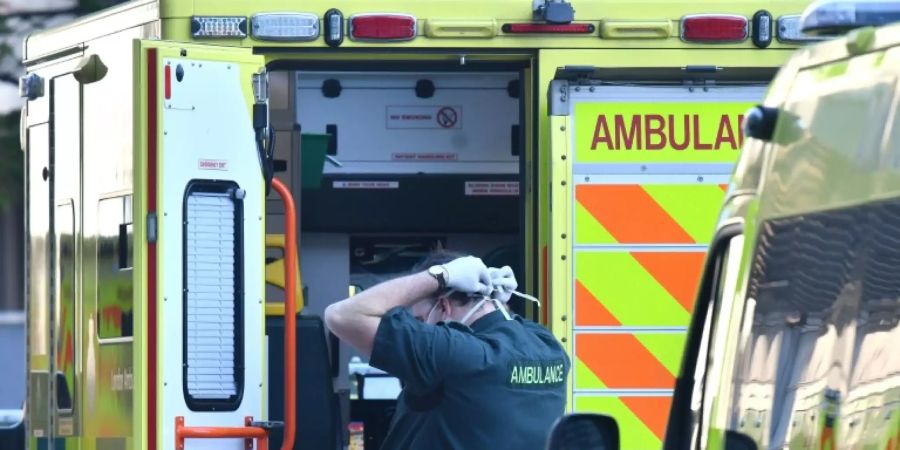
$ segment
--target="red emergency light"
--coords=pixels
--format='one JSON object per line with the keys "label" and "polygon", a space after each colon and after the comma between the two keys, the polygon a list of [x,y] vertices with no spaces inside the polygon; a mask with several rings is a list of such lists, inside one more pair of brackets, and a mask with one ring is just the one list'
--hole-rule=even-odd
{"label": "red emergency light", "polygon": [[696,15],[686,16],[681,19],[681,39],[688,42],[742,42],[748,38],[748,21],[744,16],[732,15],[700,14]]}
{"label": "red emergency light", "polygon": [[507,23],[502,26],[502,32],[510,34],[589,34],[595,32],[595,27],[593,24],[583,23],[559,24],[535,23]]}
{"label": "red emergency light", "polygon": [[354,15],[349,18],[349,35],[351,39],[363,41],[406,41],[414,39],[417,33],[417,22],[414,16],[403,14],[371,13]]}

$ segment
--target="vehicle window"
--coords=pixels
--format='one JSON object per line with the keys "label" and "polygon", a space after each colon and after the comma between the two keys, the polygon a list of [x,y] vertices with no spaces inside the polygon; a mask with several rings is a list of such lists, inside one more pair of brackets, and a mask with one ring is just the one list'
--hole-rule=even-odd
{"label": "vehicle window", "polygon": [[132,277],[133,249],[132,195],[127,195],[101,199],[98,208],[97,279],[98,283],[98,331],[100,339],[129,337],[133,336],[133,281]]}
{"label": "vehicle window", "polygon": [[728,330],[727,313],[731,309],[740,265],[744,240],[742,234],[731,238],[726,245],[722,245],[716,258],[714,278],[710,282],[714,284],[709,291],[711,295],[702,322],[702,334],[693,373],[693,386],[690,405],[691,412],[692,448],[706,448],[707,436],[702,432],[710,427],[711,399],[719,382],[724,352],[725,338]]}
{"label": "vehicle window", "polygon": [[58,284],[59,294],[57,317],[58,323],[56,341],[56,355],[57,369],[61,374],[61,382],[57,386],[57,392],[56,401],[58,410],[71,411],[73,407],[73,395],[75,387],[75,354],[77,347],[75,340],[75,296],[76,292],[75,279],[75,266],[76,262],[75,245],[74,214],[73,203],[69,201],[57,207],[56,229],[57,235]]}

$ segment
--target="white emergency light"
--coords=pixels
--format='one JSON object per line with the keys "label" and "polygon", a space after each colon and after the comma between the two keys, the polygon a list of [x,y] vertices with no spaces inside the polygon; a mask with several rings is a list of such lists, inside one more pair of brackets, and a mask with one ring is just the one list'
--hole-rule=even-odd
{"label": "white emergency light", "polygon": [[840,35],[852,29],[869,26],[879,26],[900,21],[900,1],[894,0],[818,0],[810,5],[804,12],[801,19],[801,31],[808,34],[821,35]]}
{"label": "white emergency light", "polygon": [[339,47],[343,41],[344,35],[344,18],[342,12],[339,10],[332,8],[325,13],[323,23],[324,21],[325,34],[324,36],[326,44],[332,47]]}
{"label": "white emergency light", "polygon": [[801,16],[799,15],[786,15],[778,18],[776,24],[776,37],[779,42],[786,43],[799,43],[814,42],[824,40],[820,37],[807,35],[801,31]]}
{"label": "white emergency light", "polygon": [[761,10],[756,12],[752,18],[751,37],[752,42],[759,48],[765,48],[769,46],[773,39],[772,34],[772,15],[767,11]]}
{"label": "white emergency light", "polygon": [[247,37],[247,21],[246,17],[238,16],[193,16],[191,19],[191,33],[194,38],[242,38]]}
{"label": "white emergency light", "polygon": [[251,17],[251,32],[254,39],[272,41],[308,41],[315,40],[320,35],[319,19],[317,15],[306,13],[260,13]]}

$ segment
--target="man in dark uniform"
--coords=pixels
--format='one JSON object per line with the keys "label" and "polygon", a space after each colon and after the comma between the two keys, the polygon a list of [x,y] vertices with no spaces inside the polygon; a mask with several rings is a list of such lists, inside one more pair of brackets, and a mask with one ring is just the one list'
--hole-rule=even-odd
{"label": "man in dark uniform", "polygon": [[382,448],[388,450],[426,449],[517,450],[543,449],[551,426],[564,412],[566,400],[566,383],[570,362],[561,345],[544,327],[515,315],[510,318],[505,304],[517,286],[511,268],[488,269],[480,259],[471,256],[453,259],[445,254],[436,254],[425,264],[429,269],[380,284],[328,307],[325,312],[325,321],[333,333],[365,354],[371,355],[370,364],[399,378],[404,384],[391,427]]}

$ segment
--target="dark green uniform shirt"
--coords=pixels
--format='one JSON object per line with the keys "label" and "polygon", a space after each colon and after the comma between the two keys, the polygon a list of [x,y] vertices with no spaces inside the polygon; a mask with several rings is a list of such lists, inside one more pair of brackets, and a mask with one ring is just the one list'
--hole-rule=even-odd
{"label": "dark green uniform shirt", "polygon": [[381,449],[388,450],[457,450],[543,450],[551,426],[564,412],[566,397],[566,379],[570,366],[570,361],[559,343],[544,327],[516,316],[507,321],[500,311],[491,312],[471,324],[471,328],[458,323],[425,324],[417,320],[404,308],[395,308],[383,317],[376,334],[370,364],[399,378],[404,384],[391,427]]}

